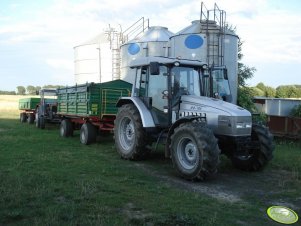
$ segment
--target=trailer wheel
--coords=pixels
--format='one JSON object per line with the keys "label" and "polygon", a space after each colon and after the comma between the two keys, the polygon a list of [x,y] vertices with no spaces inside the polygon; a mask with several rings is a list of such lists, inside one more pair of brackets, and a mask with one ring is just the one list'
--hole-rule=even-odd
{"label": "trailer wheel", "polygon": [[27,116],[25,112],[21,113],[20,114],[20,121],[21,123],[25,123],[27,119]]}
{"label": "trailer wheel", "polygon": [[67,119],[65,119],[61,121],[60,128],[60,136],[63,137],[68,137],[73,135],[73,127],[71,121]]}
{"label": "trailer wheel", "polygon": [[126,104],[119,108],[116,117],[114,129],[115,144],[118,152],[122,158],[127,159],[136,160],[145,158],[149,152],[149,150],[146,146],[148,146],[147,135],[143,127],[139,111],[137,109],[133,104]]}
{"label": "trailer wheel", "polygon": [[232,157],[232,162],[235,167],[242,170],[249,171],[256,171],[262,169],[273,157],[273,152],[275,148],[272,135],[266,127],[258,124],[253,124],[252,128],[251,141],[251,146],[248,151],[244,154],[239,155],[234,153]]}
{"label": "trailer wheel", "polygon": [[89,123],[84,123],[81,128],[80,131],[80,141],[81,143],[86,145],[91,144],[91,143],[96,141],[96,127]]}
{"label": "trailer wheel", "polygon": [[34,122],[35,117],[34,113],[29,113],[29,115],[27,121],[29,124],[33,124]]}
{"label": "trailer wheel", "polygon": [[217,143],[217,140],[210,129],[201,123],[195,122],[188,122],[182,124],[176,128],[171,138],[171,155],[173,164],[177,171],[179,175],[186,179],[193,180],[204,180],[211,177],[217,173],[217,167],[219,162],[219,158],[220,150]]}

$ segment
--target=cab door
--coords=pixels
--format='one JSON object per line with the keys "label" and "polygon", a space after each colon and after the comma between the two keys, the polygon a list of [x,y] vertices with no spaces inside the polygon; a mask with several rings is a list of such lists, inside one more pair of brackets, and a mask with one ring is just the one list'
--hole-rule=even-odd
{"label": "cab door", "polygon": [[150,109],[153,116],[155,122],[158,126],[167,127],[169,122],[168,119],[168,99],[166,93],[164,96],[164,92],[167,92],[168,88],[167,85],[168,75],[167,71],[167,67],[163,66],[160,66],[160,73],[157,75],[149,75],[148,78],[147,91],[147,95],[151,100],[151,104]]}

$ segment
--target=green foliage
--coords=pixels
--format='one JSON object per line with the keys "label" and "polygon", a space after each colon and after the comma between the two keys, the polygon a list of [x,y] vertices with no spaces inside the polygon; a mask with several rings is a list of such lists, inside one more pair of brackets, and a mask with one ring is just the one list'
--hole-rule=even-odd
{"label": "green foliage", "polygon": [[301,98],[301,89],[299,88],[295,85],[284,85],[276,88],[276,97],[279,98]]}
{"label": "green foliage", "polygon": [[264,96],[265,94],[266,93],[262,90],[256,87],[249,87],[251,94],[253,97],[256,96]]}
{"label": "green foliage", "polygon": [[251,89],[248,87],[239,87],[238,90],[238,105],[248,110],[253,113],[257,112],[257,110],[253,102],[253,96],[252,89]]}
{"label": "green foliage", "polygon": [[276,91],[273,87],[267,86],[266,85],[264,92],[265,90],[265,96],[268,97],[275,97],[276,95]]}
{"label": "green foliage", "polygon": [[265,86],[263,82],[261,82],[257,84],[256,87],[261,90],[264,91],[266,86]]}
{"label": "green foliage", "polygon": [[301,117],[301,104],[296,106],[292,109],[292,110],[290,114],[292,116],[297,117]]}
{"label": "green foliage", "polygon": [[0,95],[16,95],[16,92],[14,91],[1,91],[0,89]]}
{"label": "green foliage", "polygon": [[276,95],[276,90],[272,87],[264,85],[265,84],[261,82],[262,83],[258,83],[256,86],[256,88],[261,90],[263,93],[260,95],[257,96],[270,97],[275,97]]}
{"label": "green foliage", "polygon": [[252,100],[253,100],[254,93],[255,91],[247,87],[246,86],[246,80],[252,78],[254,73],[256,69],[252,67],[251,68],[247,66],[240,62],[241,61],[243,57],[242,50],[242,44],[244,43],[239,40],[238,47],[238,94],[237,92],[238,97],[237,98],[238,105],[250,111],[251,112],[256,112],[256,108]]}
{"label": "green foliage", "polygon": [[25,95],[26,91],[26,90],[24,86],[17,86],[17,94],[20,95]]}
{"label": "green foliage", "polygon": [[57,85],[46,85],[42,87],[45,88],[55,88],[55,89],[59,88],[63,88],[65,86]]}
{"label": "green foliage", "polygon": [[31,94],[36,94],[36,88],[34,86],[30,85],[26,87],[27,94],[33,95]]}
{"label": "green foliage", "polygon": [[241,64],[242,57],[243,59],[242,48],[243,42],[240,41],[242,40],[239,40],[238,45],[238,85],[241,86],[246,86],[246,80],[252,78],[256,70],[254,67],[250,67],[242,63]]}

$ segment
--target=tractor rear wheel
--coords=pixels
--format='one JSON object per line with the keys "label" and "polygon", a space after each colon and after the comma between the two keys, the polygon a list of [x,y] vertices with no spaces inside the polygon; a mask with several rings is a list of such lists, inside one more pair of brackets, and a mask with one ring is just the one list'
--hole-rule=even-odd
{"label": "tractor rear wheel", "polygon": [[80,132],[80,142],[83,144],[88,145],[96,141],[96,130],[95,126],[90,123],[85,122],[81,127]]}
{"label": "tractor rear wheel", "polygon": [[132,104],[126,104],[119,108],[118,111],[115,122],[114,134],[115,140],[115,144],[118,152],[122,158],[127,159],[136,160],[144,158],[149,153],[149,149],[146,147],[148,143],[147,140],[147,135],[143,127],[141,118],[138,109]]}
{"label": "tractor rear wheel", "polygon": [[275,148],[272,135],[266,127],[258,124],[253,124],[252,128],[251,141],[251,146],[247,152],[241,155],[235,154],[232,157],[232,162],[235,167],[247,171],[256,171],[262,169],[267,163],[269,161],[273,158],[273,152]]}
{"label": "tractor rear wheel", "polygon": [[217,143],[217,140],[214,136],[212,131],[202,123],[194,122],[188,122],[182,124],[174,130],[174,132],[171,138],[171,155],[173,164],[180,176],[186,179],[193,180],[204,180],[211,177],[217,173],[217,167],[219,162],[219,158],[220,150]]}
{"label": "tractor rear wheel", "polygon": [[71,121],[67,119],[63,119],[61,122],[60,127],[60,136],[63,137],[69,137],[73,135],[73,127]]}

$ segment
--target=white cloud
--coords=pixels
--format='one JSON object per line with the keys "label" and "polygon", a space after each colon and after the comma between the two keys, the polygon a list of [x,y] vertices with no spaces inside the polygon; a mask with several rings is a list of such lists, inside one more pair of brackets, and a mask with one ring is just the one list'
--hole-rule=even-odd
{"label": "white cloud", "polygon": [[253,18],[240,20],[237,28],[242,40],[246,40],[243,46],[243,51],[247,59],[254,62],[258,61],[267,62],[290,62],[292,61],[301,63],[301,58],[299,57],[301,53],[301,29],[299,23],[299,15],[293,14],[289,14],[288,12],[280,11],[273,11],[258,15]]}
{"label": "white cloud", "polygon": [[71,72],[73,72],[74,67],[73,63],[74,62],[66,59],[47,59],[46,62],[48,65],[55,69],[60,69],[67,70]]}

